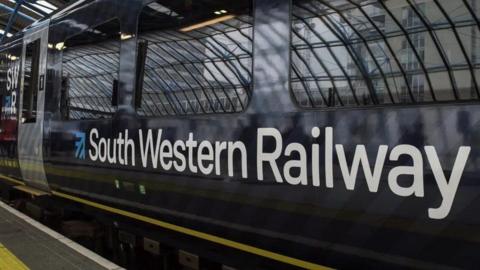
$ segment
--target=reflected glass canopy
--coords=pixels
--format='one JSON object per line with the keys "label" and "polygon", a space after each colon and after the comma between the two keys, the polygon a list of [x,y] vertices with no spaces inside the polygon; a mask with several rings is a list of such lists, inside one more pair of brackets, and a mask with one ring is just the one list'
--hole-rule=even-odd
{"label": "reflected glass canopy", "polygon": [[480,3],[476,0],[434,0],[420,1],[408,0],[370,1],[348,0],[323,1],[315,0],[293,0],[292,43],[292,59],[291,86],[296,100],[301,106],[308,107],[356,106],[365,105],[475,100],[479,99],[478,67],[480,50],[479,13]]}

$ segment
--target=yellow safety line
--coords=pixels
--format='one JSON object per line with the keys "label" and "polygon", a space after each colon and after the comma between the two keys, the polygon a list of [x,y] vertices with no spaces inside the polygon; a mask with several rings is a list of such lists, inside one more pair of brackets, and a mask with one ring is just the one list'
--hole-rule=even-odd
{"label": "yellow safety line", "polygon": [[20,260],[4,246],[0,243],[0,270],[29,270],[29,268]]}
{"label": "yellow safety line", "polygon": [[322,270],[333,269],[328,267],[302,260],[280,254],[245,244],[220,237],[173,224],[138,214],[97,203],[81,198],[60,192],[56,191],[52,191],[52,194],[66,199],[74,201],[112,213],[124,216],[158,226],[164,228],[188,235],[212,242],[226,246],[246,252],[281,262],[287,264],[306,269],[317,270]]}
{"label": "yellow safety line", "polygon": [[10,177],[3,175],[0,174],[0,178],[1,178],[12,183],[19,185],[25,185],[25,183],[23,182]]}

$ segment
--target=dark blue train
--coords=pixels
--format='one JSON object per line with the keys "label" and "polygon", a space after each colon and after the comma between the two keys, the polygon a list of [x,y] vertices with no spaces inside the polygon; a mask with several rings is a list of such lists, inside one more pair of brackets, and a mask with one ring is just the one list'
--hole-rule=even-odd
{"label": "dark blue train", "polygon": [[0,163],[3,195],[11,193],[11,186],[24,185],[48,195],[34,200],[46,211],[60,210],[63,219],[71,212],[100,224],[106,252],[127,268],[188,269],[374,269],[410,268],[427,269],[477,269],[480,265],[480,183],[480,102],[480,3],[476,0],[449,1],[377,0],[256,0],[252,1],[170,0],[78,1],[7,39],[0,47]]}

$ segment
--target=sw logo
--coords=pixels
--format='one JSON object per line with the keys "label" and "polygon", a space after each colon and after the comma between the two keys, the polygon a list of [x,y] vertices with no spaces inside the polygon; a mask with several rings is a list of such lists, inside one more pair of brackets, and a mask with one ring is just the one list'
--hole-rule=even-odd
{"label": "sw logo", "polygon": [[75,157],[78,159],[85,159],[85,140],[86,134],[83,132],[73,132],[76,139],[75,142]]}

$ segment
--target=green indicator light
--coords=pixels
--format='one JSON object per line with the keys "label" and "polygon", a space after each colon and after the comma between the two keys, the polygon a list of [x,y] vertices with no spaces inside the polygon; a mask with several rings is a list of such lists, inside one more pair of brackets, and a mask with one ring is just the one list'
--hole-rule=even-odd
{"label": "green indicator light", "polygon": [[118,189],[120,189],[120,181],[116,179],[115,182],[115,187]]}
{"label": "green indicator light", "polygon": [[144,185],[139,185],[139,192],[144,195],[146,194],[146,189]]}

